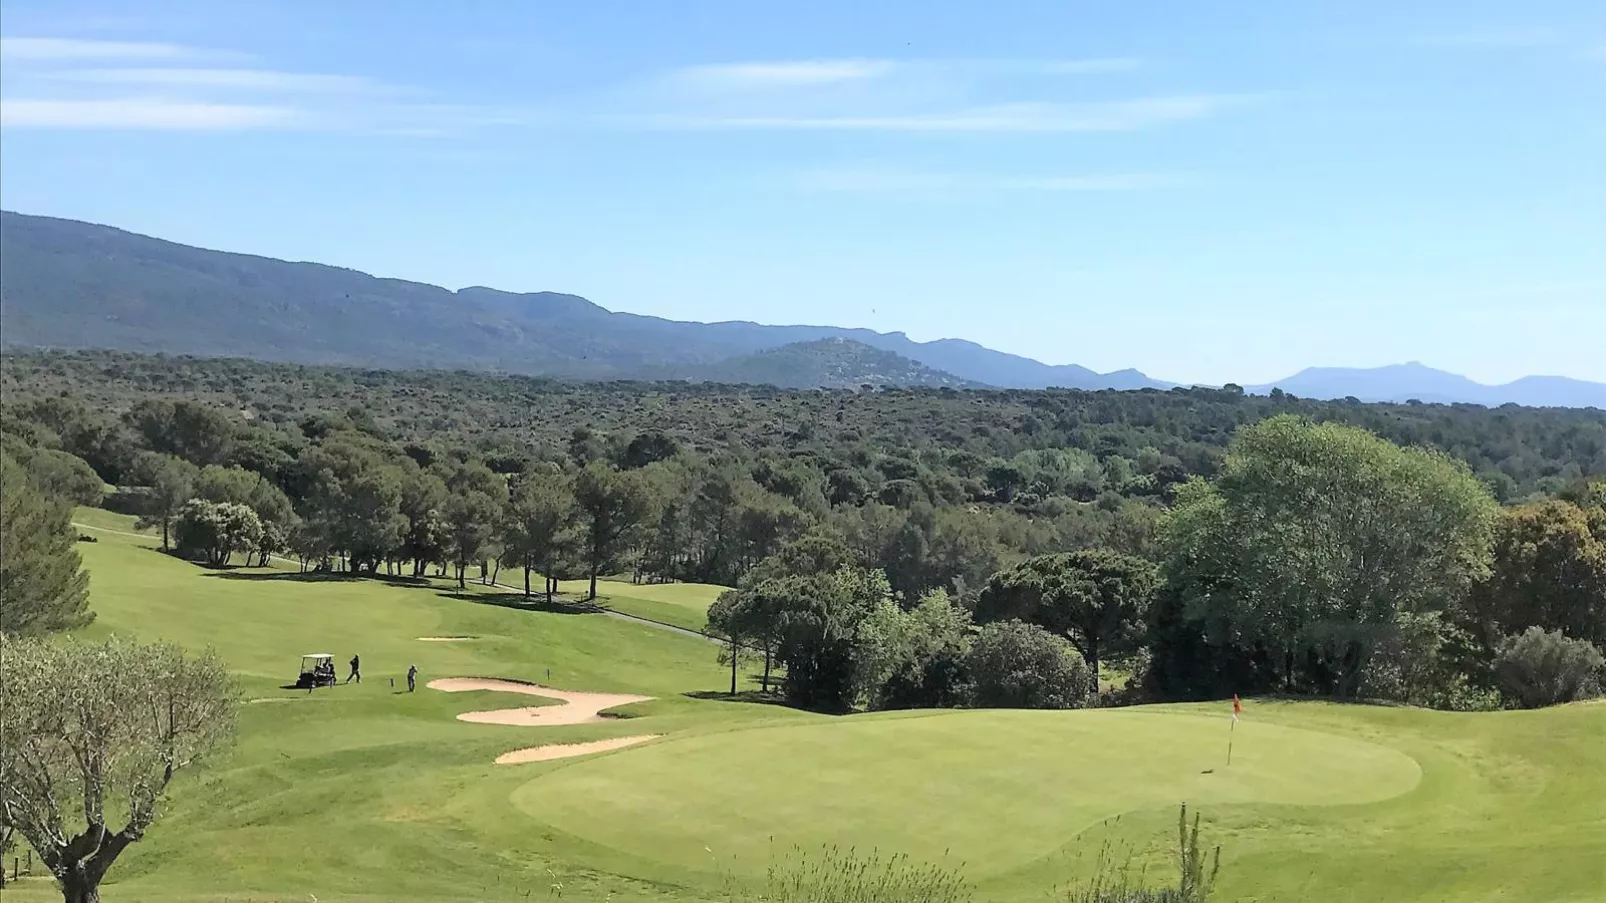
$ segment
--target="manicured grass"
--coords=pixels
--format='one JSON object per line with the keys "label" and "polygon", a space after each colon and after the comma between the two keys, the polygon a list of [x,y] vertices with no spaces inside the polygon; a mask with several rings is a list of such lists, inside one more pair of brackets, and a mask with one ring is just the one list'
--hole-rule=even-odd
{"label": "manicured grass", "polygon": [[[707,628],[707,610],[728,587],[694,583],[636,584],[626,581],[606,580],[598,583],[598,602],[614,610],[697,631]],[[582,598],[589,590],[588,581],[564,581],[559,584],[560,592]]]}
{"label": "manicured grass", "polygon": [[[272,570],[209,571],[153,551],[146,540],[109,534],[79,546],[92,573],[93,636],[115,631],[216,648],[243,683],[246,703],[234,752],[178,780],[164,818],[115,868],[107,903],[210,900],[429,901],[715,901],[794,845],[843,844],[964,864],[982,900],[1043,901],[1053,887],[1086,872],[1104,842],[1130,846],[1140,861],[1162,870],[1178,802],[1204,812],[1209,837],[1224,844],[1221,901],[1383,902],[1599,901],[1606,886],[1606,705],[1579,705],[1538,712],[1455,714],[1397,708],[1247,701],[1228,769],[1225,704],[1065,712],[921,712],[835,718],[696,697],[727,685],[709,642],[600,615],[545,612],[510,593],[474,586],[460,594],[444,581],[383,581],[312,577]],[[518,728],[456,722],[455,713],[532,703],[503,694],[393,691],[411,662],[422,676],[498,676],[658,697],[626,708],[629,720],[564,727]],[[365,682],[312,693],[282,690],[305,651],[363,655]],[[495,767],[495,756],[516,748],[649,733],[665,739],[595,757]],[[621,585],[616,596],[691,610],[718,588]],[[46,883],[26,881],[7,901],[60,899]],[[419,636],[474,636],[462,643],[419,643]]]}

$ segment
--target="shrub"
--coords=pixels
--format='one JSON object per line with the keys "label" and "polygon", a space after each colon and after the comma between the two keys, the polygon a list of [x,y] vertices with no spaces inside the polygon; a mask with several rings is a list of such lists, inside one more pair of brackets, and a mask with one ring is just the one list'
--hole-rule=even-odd
{"label": "shrub", "polygon": [[1531,627],[1522,633],[1506,637],[1499,646],[1496,669],[1501,688],[1509,700],[1525,708],[1534,708],[1568,702],[1598,693],[1600,689],[1598,673],[1606,660],[1598,649],[1585,640],[1568,638],[1559,631],[1547,631],[1537,627]]}
{"label": "shrub", "polygon": [[1092,683],[1089,667],[1067,641],[1039,627],[1016,620],[988,624],[980,630],[966,659],[967,670],[973,687],[972,703],[980,707],[1055,709],[1077,708],[1086,705]]}

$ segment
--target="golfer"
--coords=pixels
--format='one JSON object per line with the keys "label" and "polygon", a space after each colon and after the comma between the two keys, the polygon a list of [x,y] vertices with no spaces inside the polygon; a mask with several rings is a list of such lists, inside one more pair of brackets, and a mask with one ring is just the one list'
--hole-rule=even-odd
{"label": "golfer", "polygon": [[350,683],[354,678],[359,684],[361,683],[360,666],[360,657],[355,653],[350,661],[350,673],[345,682]]}
{"label": "golfer", "polygon": [[415,688],[416,677],[418,670],[415,665],[410,665],[407,674],[407,685],[409,693],[414,692]]}

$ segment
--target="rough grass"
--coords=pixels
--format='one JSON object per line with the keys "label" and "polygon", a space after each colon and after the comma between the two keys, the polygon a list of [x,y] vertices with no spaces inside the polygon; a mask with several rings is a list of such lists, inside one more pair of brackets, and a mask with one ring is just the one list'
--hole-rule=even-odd
{"label": "rough grass", "polygon": [[[833,719],[761,706],[688,698],[727,683],[708,642],[599,615],[538,611],[510,593],[452,589],[445,581],[361,581],[270,571],[211,572],[157,553],[144,540],[108,535],[80,546],[92,574],[93,634],[117,631],[219,649],[250,698],[283,700],[245,705],[235,752],[178,782],[165,818],[115,869],[107,903],[177,901],[691,901],[741,899],[786,848],[824,844],[964,866],[980,900],[1038,900],[1093,868],[1092,857],[1113,844],[1164,877],[1180,801],[1204,813],[1206,840],[1223,845],[1220,901],[1600,901],[1606,881],[1605,705],[1579,705],[1533,712],[1455,714],[1396,708],[1246,701],[1230,769],[1225,767],[1225,704],[1051,713],[1003,712],[912,713]],[[569,727],[515,728],[455,722],[457,712],[508,705],[505,694],[393,692],[410,662],[424,678],[476,675],[531,679],[571,689],[641,693],[658,699],[626,708],[633,720]],[[499,753],[543,743],[570,743],[647,732],[667,735],[653,744],[592,757],[516,766],[491,765]],[[363,655],[365,683],[309,693],[281,690],[307,651]],[[46,882],[25,882],[7,901],[60,899]],[[473,643],[418,643],[430,635],[475,635]],[[677,585],[634,589],[693,592]]]}

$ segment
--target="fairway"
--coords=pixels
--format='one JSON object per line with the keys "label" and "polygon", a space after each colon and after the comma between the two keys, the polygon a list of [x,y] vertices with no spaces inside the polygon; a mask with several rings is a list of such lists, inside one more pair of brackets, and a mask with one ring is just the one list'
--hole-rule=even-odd
{"label": "fairway", "polygon": [[[610,609],[696,631],[703,631],[707,625],[707,611],[720,594],[730,588],[711,584],[680,583],[638,584],[620,580],[598,580],[598,602]],[[561,581],[558,588],[566,595],[583,598],[589,589],[587,580]]]}
{"label": "fairway", "polygon": [[[1260,903],[1484,903],[1491,900],[1598,902],[1605,883],[1606,705],[1575,705],[1533,712],[1461,714],[1398,708],[1248,700],[1227,768],[1228,707],[1221,703],[1062,712],[950,711],[828,717],[718,699],[728,677],[707,641],[597,614],[542,610],[514,593],[431,580],[360,580],[274,569],[208,570],[155,552],[148,539],[100,532],[100,542],[79,544],[92,578],[93,636],[116,632],[216,648],[240,679],[246,704],[235,750],[178,781],[162,822],[118,864],[106,889],[107,903],[174,901],[519,901],[535,899],[656,903],[728,900],[725,888],[759,874],[791,847],[838,843],[960,864],[978,889],[978,900],[1033,901],[1085,872],[1105,841],[1162,870],[1179,802],[1203,812],[1210,841],[1223,844],[1222,899]],[[363,655],[364,682],[309,693],[282,689],[305,651]],[[713,588],[617,585],[658,596],[640,601],[693,606]],[[456,677],[538,682],[556,698],[510,692],[493,681],[452,681],[444,693],[426,684]],[[5,895],[18,903],[60,899],[48,882],[26,879]],[[627,718],[554,717],[583,703]],[[79,520],[117,530],[126,520],[94,512]],[[470,714],[511,710],[530,713],[493,724]],[[407,694],[402,677],[410,663],[420,668],[419,692]],[[418,637],[473,637],[469,642],[421,642]]]}

